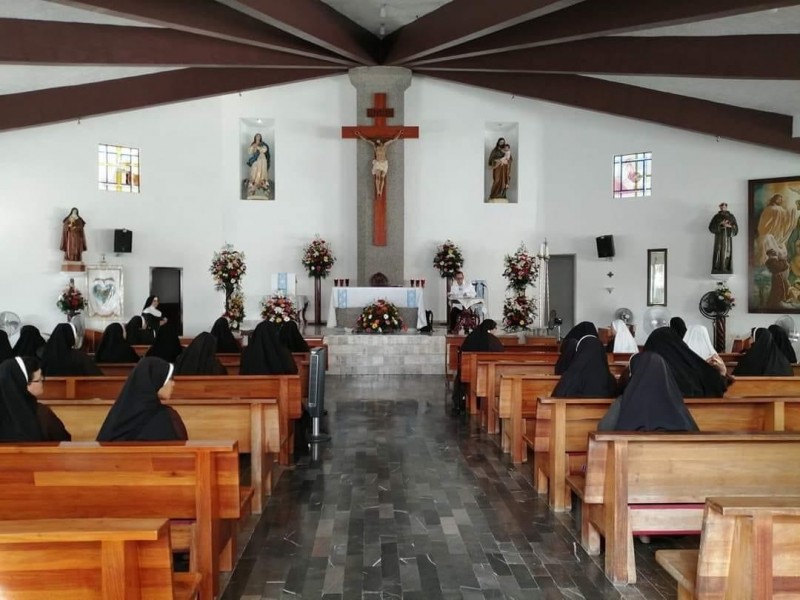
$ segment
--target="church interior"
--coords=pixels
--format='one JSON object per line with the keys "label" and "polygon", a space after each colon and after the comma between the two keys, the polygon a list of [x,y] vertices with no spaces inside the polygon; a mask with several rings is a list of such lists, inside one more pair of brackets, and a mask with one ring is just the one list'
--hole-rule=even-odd
{"label": "church interior", "polygon": [[[0,401],[0,515],[0,597],[268,599],[645,598],[800,598],[800,479],[791,469],[800,455],[800,371],[794,349],[800,337],[800,1],[513,0],[500,7],[484,0],[0,0],[0,193],[7,216],[0,221]],[[146,396],[149,423],[133,438],[124,415]],[[211,343],[216,382],[188,349]],[[22,345],[25,325],[42,332],[34,353],[11,352]],[[100,360],[113,329],[127,358]],[[14,398],[37,408],[29,426],[15,417]],[[56,342],[64,335],[67,358],[55,369]],[[178,341],[162,355],[160,337],[166,331]],[[56,557],[74,556],[72,573]],[[298,348],[283,334],[298,330]]]}

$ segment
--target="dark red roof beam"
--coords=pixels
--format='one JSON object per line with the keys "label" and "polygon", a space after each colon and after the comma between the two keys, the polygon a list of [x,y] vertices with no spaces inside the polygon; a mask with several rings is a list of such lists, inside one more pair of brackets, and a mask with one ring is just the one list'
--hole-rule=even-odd
{"label": "dark red roof beam", "polygon": [[577,75],[484,73],[470,72],[432,72],[432,77],[525,97],[532,98],[628,118],[643,120],[668,126],[791,152],[800,154],[800,139],[792,139],[792,116],[739,107]]}
{"label": "dark red roof beam", "polygon": [[94,65],[163,66],[221,66],[287,68],[325,68],[343,70],[346,66],[297,55],[161,28],[112,26],[81,23],[11,19],[0,19],[0,63],[12,64],[67,65],[90,64]]}
{"label": "dark red roof beam", "polygon": [[462,45],[447,52],[415,62],[416,64],[504,52],[521,49],[644,30],[665,26],[719,18],[800,4],[799,0],[586,0],[582,3]]}
{"label": "dark red roof beam", "polygon": [[318,48],[284,32],[210,0],[50,0],[51,2],[137,21],[142,23],[265,48],[348,65],[351,61],[332,57]]}
{"label": "dark red roof beam", "polygon": [[605,37],[507,52],[500,55],[484,55],[418,65],[415,70],[435,70],[549,73],[633,74],[702,77],[767,79],[800,79],[800,35],[758,35],[695,37]]}
{"label": "dark red roof beam", "polygon": [[182,70],[131,77],[73,86],[46,89],[0,96],[0,130],[14,129],[64,121],[196,99],[310,79],[330,75],[330,70],[294,69],[191,68]]}

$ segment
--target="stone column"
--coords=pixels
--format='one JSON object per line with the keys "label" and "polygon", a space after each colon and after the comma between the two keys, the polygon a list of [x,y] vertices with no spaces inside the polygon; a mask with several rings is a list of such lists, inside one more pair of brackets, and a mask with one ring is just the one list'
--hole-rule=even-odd
{"label": "stone column", "polygon": [[[358,140],[357,162],[357,286],[368,286],[370,275],[382,271],[388,278],[390,285],[400,285],[404,283],[404,142],[399,140],[386,149],[389,166],[386,185],[387,211],[387,246],[377,247],[372,245],[373,215],[373,206],[375,195],[375,186],[372,171],[373,148],[365,142]],[[382,92],[387,94],[387,107],[394,109],[394,117],[387,119],[387,125],[402,125],[404,121],[404,93],[411,83],[411,70],[399,67],[360,67],[349,70],[350,81],[357,88],[357,124],[367,126],[372,124],[372,119],[367,116],[367,109],[373,106],[373,94]]]}

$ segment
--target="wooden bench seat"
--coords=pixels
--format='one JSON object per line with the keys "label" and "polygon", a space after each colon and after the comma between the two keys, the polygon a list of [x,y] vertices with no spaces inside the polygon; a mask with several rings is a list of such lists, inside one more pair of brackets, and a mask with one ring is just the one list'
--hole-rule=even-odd
{"label": "wooden bench seat", "polygon": [[0,521],[8,520],[102,518],[147,518],[170,519],[177,538],[183,537],[190,550],[190,567],[201,574],[201,598],[213,598],[219,589],[219,571],[232,565],[235,548],[235,526],[241,516],[238,451],[236,442],[199,442],[116,443],[78,442],[0,445]]}
{"label": "wooden bench seat", "polygon": [[[308,397],[308,384],[310,360],[310,353],[293,353],[293,358],[298,369],[298,375],[300,379],[301,389],[301,397],[304,399]],[[128,377],[135,367],[137,363],[96,363],[105,376],[118,377]],[[238,376],[240,366],[241,358],[239,354],[216,354],[217,358],[230,376]]]}
{"label": "wooden bench seat", "polygon": [[[515,335],[498,335],[497,337],[505,348],[516,349],[527,349],[536,352],[559,354],[559,344],[555,338],[546,337],[526,336],[523,343],[520,343],[520,338]],[[459,354],[460,349],[467,336],[461,335],[447,334],[445,342],[446,346],[445,369],[448,379],[452,379],[452,377],[458,368]]]}
{"label": "wooden bench seat", "polygon": [[[296,374],[275,376],[177,377],[170,405],[178,411],[187,427],[190,439],[236,439],[239,443],[241,452],[251,454],[251,482],[259,492],[253,495],[253,511],[261,513],[264,494],[270,494],[272,465],[276,456],[281,465],[291,465],[294,440],[294,420],[301,416],[300,380]],[[113,400],[117,397],[126,379],[120,377],[56,377],[47,379],[41,402],[50,406],[64,423],[76,441],[94,440]]]}
{"label": "wooden bench seat", "polygon": [[734,381],[728,388],[725,393],[725,397],[753,397],[780,396],[793,397],[800,396],[800,377],[763,377],[737,376]]}
{"label": "wooden bench seat", "polygon": [[[533,477],[538,493],[547,494],[550,507],[556,511],[568,510],[570,505],[569,491],[566,486],[566,476],[581,473],[585,468],[589,433],[596,430],[600,419],[604,416],[613,400],[604,398],[561,398],[543,397],[538,399],[533,439],[526,437],[527,444],[534,452]],[[685,402],[702,432],[800,432],[800,398],[686,398]]]}
{"label": "wooden bench seat", "polygon": [[721,598],[797,598],[800,594],[800,545],[800,497],[728,497],[707,499],[699,550],[660,550],[656,552],[656,560],[678,583],[678,599],[715,600]]}
{"label": "wooden bench seat", "polygon": [[44,519],[32,521],[0,521],[0,595],[6,600],[20,600],[46,598],[53,600],[77,598],[84,600],[191,600],[198,594],[201,577],[199,573],[173,573],[168,521],[161,519]]}
{"label": "wooden bench seat", "polygon": [[605,537],[605,573],[614,584],[636,582],[635,556],[633,550],[633,535],[682,534],[698,533],[701,529],[703,509],[706,498],[719,495],[748,496],[763,494],[800,495],[800,471],[796,468],[800,455],[800,434],[790,433],[691,433],[593,433],[589,434],[586,475],[568,477],[567,483],[583,502],[581,514],[581,543],[589,554],[600,554],[600,537]]}

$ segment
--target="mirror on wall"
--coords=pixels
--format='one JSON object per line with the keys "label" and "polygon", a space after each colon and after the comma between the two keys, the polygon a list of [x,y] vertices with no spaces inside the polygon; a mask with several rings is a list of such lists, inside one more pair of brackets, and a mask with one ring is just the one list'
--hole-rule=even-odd
{"label": "mirror on wall", "polygon": [[647,306],[665,306],[667,303],[667,249],[649,249],[647,252]]}

